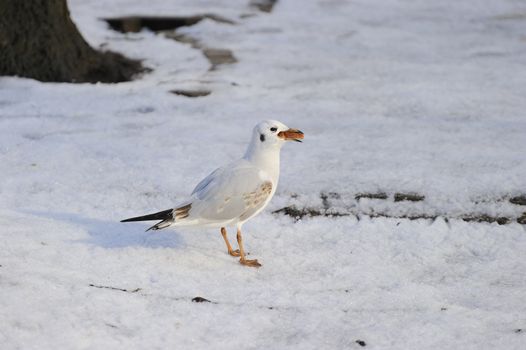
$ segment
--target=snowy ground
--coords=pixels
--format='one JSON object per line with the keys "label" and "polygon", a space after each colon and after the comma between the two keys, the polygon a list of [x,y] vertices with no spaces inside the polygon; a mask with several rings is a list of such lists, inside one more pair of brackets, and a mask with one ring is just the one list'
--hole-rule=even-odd
{"label": "snowy ground", "polygon": [[[186,349],[344,349],[364,347],[374,349],[522,349],[526,347],[526,227],[517,223],[526,208],[508,200],[526,193],[526,5],[518,1],[279,1],[271,13],[263,13],[241,1],[90,1],[70,0],[71,15],[88,42],[141,59],[155,71],[134,82],[112,85],[45,84],[20,78],[0,78],[0,339],[1,349],[181,348]],[[169,230],[144,234],[145,224],[120,224],[122,218],[168,208],[214,168],[242,155],[254,123],[271,117],[306,132],[304,144],[287,144],[282,153],[281,185],[269,209],[246,225],[245,245],[264,266],[258,270],[243,267],[226,254],[220,234],[213,230]],[[130,15],[194,15],[208,13],[235,21],[232,25],[208,19],[176,31],[208,48],[230,49],[239,62],[210,71],[202,50],[149,31],[124,34],[113,31],[99,18]],[[351,216],[304,218],[300,220],[271,212],[289,205],[347,213]],[[508,224],[470,223],[459,220],[474,215],[508,218]],[[169,93],[173,89],[210,90],[211,95],[193,99]],[[425,198],[417,202],[394,202],[394,193],[417,193]],[[355,199],[359,193],[386,193],[388,199]],[[394,216],[439,216],[434,220],[406,220]],[[191,303],[199,295],[213,303]],[[377,213],[391,218],[370,218]]]}

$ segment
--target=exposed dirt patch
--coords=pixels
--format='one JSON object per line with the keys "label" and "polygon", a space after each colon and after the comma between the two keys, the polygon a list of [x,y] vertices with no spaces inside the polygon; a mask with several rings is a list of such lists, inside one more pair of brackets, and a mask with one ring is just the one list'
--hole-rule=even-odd
{"label": "exposed dirt patch", "polygon": [[302,208],[300,209],[293,205],[294,206],[289,206],[276,210],[271,213],[276,214],[283,214],[294,218],[297,220],[301,219],[305,217],[328,216],[325,213],[320,210],[312,208]]}
{"label": "exposed dirt patch", "polygon": [[381,213],[374,213],[370,214],[364,214],[364,216],[367,216],[373,218],[378,218],[382,217],[385,218],[406,219],[413,221],[414,220],[424,219],[425,220],[434,220],[438,218],[438,216],[434,215],[419,214],[415,214],[411,215],[412,214],[404,215],[392,215]]}
{"label": "exposed dirt patch", "polygon": [[200,303],[205,302],[211,303],[211,301],[205,298],[199,296],[192,298],[192,302]]}
{"label": "exposed dirt patch", "polygon": [[522,20],[526,20],[526,13],[511,13],[507,14],[504,14],[491,17],[496,20],[507,21]]}
{"label": "exposed dirt patch", "polygon": [[99,285],[91,284],[88,285],[91,287],[102,289],[107,289],[114,290],[131,293],[136,293],[140,291],[141,289],[142,288],[138,288],[131,290],[125,289],[116,287]]}
{"label": "exposed dirt patch", "polygon": [[[526,211],[520,217],[494,216],[482,213],[470,213],[451,215],[436,215],[425,213],[419,213],[422,209],[417,207],[413,208],[411,213],[398,215],[394,215],[385,209],[364,208],[351,202],[341,201],[341,195],[335,192],[322,192],[319,197],[322,200],[321,207],[299,207],[295,205],[290,205],[274,211],[273,214],[283,214],[291,217],[296,220],[300,220],[306,217],[331,217],[354,216],[359,219],[363,217],[377,218],[381,217],[398,219],[419,220],[417,219],[434,220],[441,216],[447,221],[450,219],[456,219],[468,222],[493,223],[503,225],[515,222],[526,225]],[[368,193],[362,192],[354,196],[356,202],[363,198],[385,200],[389,198],[388,193]],[[411,194],[395,193],[395,202],[408,201],[419,202],[425,197],[417,194]],[[291,194],[291,198],[297,199],[299,195]]]}
{"label": "exposed dirt patch", "polygon": [[232,64],[237,62],[237,60],[234,56],[231,50],[226,49],[208,48],[203,48],[203,53],[208,60],[211,64],[211,70],[216,69],[219,65],[226,64]]}
{"label": "exposed dirt patch", "polygon": [[204,15],[184,16],[172,16],[168,17],[146,16],[133,16],[113,18],[106,18],[104,19],[110,26],[114,30],[124,33],[133,32],[131,33],[139,32],[143,29],[148,29],[155,32],[170,30],[174,30],[181,27],[194,25],[205,19],[210,19],[220,23],[235,24],[235,22],[217,15],[209,14],[202,14]]}
{"label": "exposed dirt patch", "polygon": [[359,200],[363,198],[374,199],[380,199],[384,200],[388,198],[388,195],[385,193],[381,192],[379,193],[360,193],[355,196],[355,200]]}
{"label": "exposed dirt patch", "polygon": [[190,36],[183,34],[175,32],[166,32],[165,36],[169,38],[177,41],[183,43],[191,45],[195,49],[201,50],[211,65],[209,70],[215,70],[219,66],[225,64],[232,64],[238,62],[231,50],[218,48],[210,48],[203,45],[196,39]]}
{"label": "exposed dirt patch", "polygon": [[[513,222],[514,219],[506,217],[495,217],[484,214],[477,215],[473,214],[458,217],[454,217],[420,214],[396,215],[391,215],[387,213],[359,213],[354,210],[350,210],[349,212],[345,212],[328,209],[304,208],[299,208],[295,206],[288,206],[271,212],[274,214],[283,214],[291,217],[296,220],[300,220],[306,217],[332,217],[355,216],[359,219],[361,215],[372,218],[388,218],[414,220],[424,219],[427,220],[434,220],[440,217],[444,217],[446,220],[451,219],[459,219],[467,222],[492,223],[496,223],[500,225],[504,225]],[[518,223],[526,225],[526,212],[521,217],[516,220]]]}
{"label": "exposed dirt patch", "polygon": [[526,195],[518,195],[520,196],[515,196],[509,199],[509,202],[513,204],[520,205],[526,205]]}
{"label": "exposed dirt patch", "polygon": [[242,14],[238,17],[242,19],[248,18],[255,17],[256,17],[256,14],[252,13],[244,13],[246,14]]}
{"label": "exposed dirt patch", "polygon": [[394,197],[394,201],[396,202],[405,201],[414,201],[412,202],[423,201],[425,198],[425,196],[414,193],[395,193]]}
{"label": "exposed dirt patch", "polygon": [[200,49],[199,41],[196,39],[188,35],[182,34],[175,31],[169,31],[171,32],[166,32],[164,33],[166,37],[182,43],[191,45],[193,48]]}
{"label": "exposed dirt patch", "polygon": [[250,6],[256,8],[261,11],[264,12],[270,13],[272,10],[277,1],[278,0],[253,0],[250,2]]}
{"label": "exposed dirt patch", "polygon": [[207,96],[211,94],[211,91],[205,90],[189,90],[177,89],[175,90],[171,90],[170,92],[177,95],[194,98],[197,97],[202,97]]}
{"label": "exposed dirt patch", "polygon": [[324,210],[326,210],[330,209],[330,199],[340,199],[341,197],[338,193],[334,192],[330,192],[326,193],[322,192],[320,195],[321,200],[322,198],[322,203]]}
{"label": "exposed dirt patch", "polygon": [[471,216],[467,216],[460,218],[463,220],[467,222],[484,222],[491,223],[495,222],[499,224],[499,225],[503,225],[509,223],[511,220],[509,218],[503,217],[494,217],[487,215],[483,214],[481,215]]}
{"label": "exposed dirt patch", "polygon": [[236,63],[237,61],[232,52],[227,49],[206,47],[200,43],[198,39],[175,32],[178,28],[195,25],[205,19],[209,19],[223,24],[236,25],[235,21],[213,14],[201,14],[203,15],[185,16],[156,17],[152,16],[133,16],[104,19],[113,30],[123,33],[134,33],[139,32],[144,29],[148,29],[156,33],[163,33],[167,37],[182,43],[189,44],[194,48],[201,50],[211,65],[210,70],[215,70],[219,65]]}
{"label": "exposed dirt patch", "polygon": [[[202,15],[186,16],[130,16],[104,19],[113,30],[123,33],[134,33],[139,32],[144,29],[150,30],[156,33],[162,33],[168,38],[175,40],[182,43],[191,45],[195,49],[200,50],[210,63],[210,71],[215,70],[220,66],[226,64],[232,64],[238,62],[231,50],[220,48],[212,48],[204,46],[198,39],[190,36],[178,33],[176,30],[181,27],[192,26],[206,19],[229,25],[236,25],[235,21],[213,14],[200,14]],[[208,96],[212,91],[207,90],[197,90],[177,89],[169,92],[178,95],[192,98]]]}

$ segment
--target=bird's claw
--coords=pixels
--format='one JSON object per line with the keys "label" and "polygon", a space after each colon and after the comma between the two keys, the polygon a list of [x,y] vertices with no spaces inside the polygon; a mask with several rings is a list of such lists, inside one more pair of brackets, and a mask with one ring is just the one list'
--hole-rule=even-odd
{"label": "bird's claw", "polygon": [[[228,251],[228,254],[234,257],[239,257],[241,256],[240,251],[241,250],[238,249],[234,250]],[[250,253],[248,252],[246,252],[245,255],[250,255]]]}
{"label": "bird's claw", "polygon": [[258,261],[257,259],[249,260],[241,258],[240,260],[239,260],[242,265],[252,267],[260,267],[262,266]]}

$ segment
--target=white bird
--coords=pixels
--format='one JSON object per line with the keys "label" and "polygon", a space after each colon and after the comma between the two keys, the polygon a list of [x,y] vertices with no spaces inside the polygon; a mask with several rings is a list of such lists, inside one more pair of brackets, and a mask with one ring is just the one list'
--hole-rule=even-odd
{"label": "white bird", "polygon": [[[262,265],[256,260],[247,260],[243,246],[241,230],[244,223],[262,211],[267,205],[275,193],[278,184],[280,169],[280,151],[285,142],[290,140],[300,142],[304,135],[300,130],[289,128],[282,123],[274,120],[266,120],[257,124],[253,130],[252,138],[244,156],[240,159],[217,169],[201,181],[195,188],[188,199],[182,202],[174,208],[151,214],[122,220],[121,222],[157,220],[162,220],[148,229],[155,230],[161,229],[171,226],[182,226],[215,227],[220,229],[230,255],[236,257],[240,257],[241,265],[258,267]],[[226,226],[236,225],[239,250],[233,250],[227,237]]]}

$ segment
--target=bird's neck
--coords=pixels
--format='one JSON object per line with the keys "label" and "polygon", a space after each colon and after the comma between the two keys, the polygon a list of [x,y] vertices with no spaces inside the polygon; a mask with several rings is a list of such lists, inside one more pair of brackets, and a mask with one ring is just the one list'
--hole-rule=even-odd
{"label": "bird's neck", "polygon": [[251,162],[265,172],[274,179],[277,184],[279,176],[280,166],[280,147],[268,147],[266,148],[258,147],[258,145],[250,144],[243,158]]}

